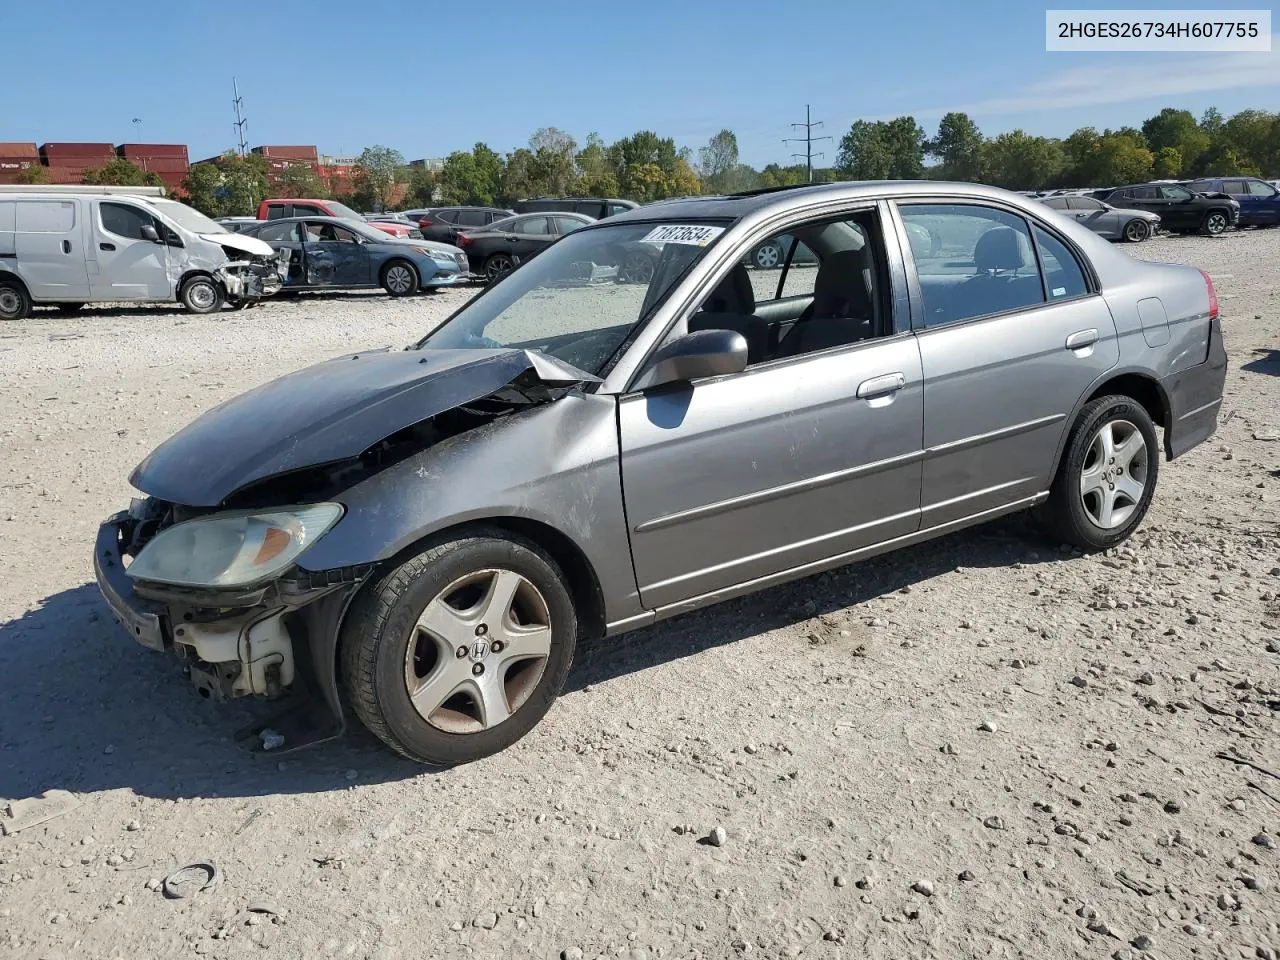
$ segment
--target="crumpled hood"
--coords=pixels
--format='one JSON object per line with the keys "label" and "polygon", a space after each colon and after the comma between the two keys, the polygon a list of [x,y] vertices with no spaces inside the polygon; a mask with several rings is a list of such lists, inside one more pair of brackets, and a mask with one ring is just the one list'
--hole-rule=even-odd
{"label": "crumpled hood", "polygon": [[212,243],[238,250],[253,256],[275,258],[275,251],[269,244],[259,239],[232,232],[222,234],[200,234],[201,238]]}
{"label": "crumpled hood", "polygon": [[393,351],[382,349],[332,359],[279,378],[212,408],[158,447],[135,468],[129,479],[133,487],[162,500],[195,507],[215,507],[246,485],[283,473],[355,457],[381,440],[405,428],[495,392],[523,376],[547,387],[564,387],[599,379],[547,355],[520,349],[433,349]]}

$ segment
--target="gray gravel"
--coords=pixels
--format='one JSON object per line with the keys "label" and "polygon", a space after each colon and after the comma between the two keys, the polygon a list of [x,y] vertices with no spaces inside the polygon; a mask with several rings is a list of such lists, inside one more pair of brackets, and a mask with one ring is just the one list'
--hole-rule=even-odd
{"label": "gray gravel", "polygon": [[[249,956],[392,958],[405,956],[892,957],[1268,957],[1278,952],[1280,797],[1276,705],[1280,700],[1280,443],[1269,441],[1280,421],[1280,229],[1207,239],[1174,237],[1124,249],[1140,257],[1198,263],[1217,279],[1232,363],[1219,437],[1162,469],[1154,510],[1129,545],[1085,558],[1045,541],[1018,518],[687,616],[583,651],[564,697],[531,736],[499,757],[443,774],[422,774],[360,733],[310,753],[250,759],[229,739],[250,708],[202,703],[169,660],[140,649],[115,626],[90,583],[89,549],[98,520],[128,502],[127,472],[152,447],[199,412],[268,378],[356,347],[409,343],[465,298],[463,290],[396,301],[379,295],[303,299],[202,318],[143,307],[0,326],[0,664],[0,797],[19,798],[67,788],[82,802],[65,816],[0,839],[0,957]],[[222,882],[186,901],[165,900],[155,879],[202,860],[217,863]],[[711,850],[674,824],[722,825],[729,842]]]}

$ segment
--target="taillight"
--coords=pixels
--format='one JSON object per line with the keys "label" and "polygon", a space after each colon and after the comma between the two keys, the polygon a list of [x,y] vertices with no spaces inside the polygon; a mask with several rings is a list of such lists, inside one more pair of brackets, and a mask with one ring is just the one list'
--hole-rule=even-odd
{"label": "taillight", "polygon": [[419,228],[426,229],[432,225],[432,221],[428,218],[423,218],[419,220]]}
{"label": "taillight", "polygon": [[472,239],[467,235],[462,233],[458,233],[456,239],[458,247],[465,248],[472,244]]}
{"label": "taillight", "polygon": [[1209,301],[1209,316],[1210,320],[1218,318],[1219,314],[1219,306],[1215,288],[1212,280],[1209,274],[1204,270],[1200,268],[1200,272],[1203,276]]}

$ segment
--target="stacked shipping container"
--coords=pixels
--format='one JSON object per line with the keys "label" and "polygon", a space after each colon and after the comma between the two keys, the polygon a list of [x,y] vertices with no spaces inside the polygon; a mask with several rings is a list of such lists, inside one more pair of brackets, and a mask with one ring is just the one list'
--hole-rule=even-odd
{"label": "stacked shipping container", "polygon": [[0,183],[13,183],[17,182],[18,175],[24,170],[34,165],[40,165],[40,158],[36,143],[0,143]]}

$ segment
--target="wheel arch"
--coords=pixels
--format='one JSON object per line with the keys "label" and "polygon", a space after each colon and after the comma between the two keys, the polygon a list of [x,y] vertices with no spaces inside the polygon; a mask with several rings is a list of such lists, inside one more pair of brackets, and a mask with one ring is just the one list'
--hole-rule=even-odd
{"label": "wheel arch", "polygon": [[197,268],[192,268],[183,272],[180,276],[173,291],[175,298],[179,297],[183,286],[192,279],[199,277],[203,277],[211,280],[222,290],[225,297],[225,287],[214,273],[210,270]]}
{"label": "wheel arch", "polygon": [[1147,371],[1136,369],[1109,371],[1106,376],[1081,396],[1065,422],[1066,426],[1061,434],[1050,474],[1051,479],[1056,476],[1064,452],[1081,410],[1088,404],[1099,397],[1115,394],[1128,396],[1140,404],[1156,425],[1164,430],[1166,458],[1169,458],[1168,441],[1168,429],[1170,422],[1170,405],[1168,397],[1158,380]]}
{"label": "wheel arch", "polygon": [[384,283],[387,271],[393,266],[397,264],[403,264],[408,266],[414,274],[418,281],[418,285],[421,286],[423,282],[423,276],[417,265],[407,257],[398,255],[393,255],[383,262],[379,269],[378,278],[380,283]]}
{"label": "wheel arch", "polygon": [[11,281],[21,286],[24,292],[30,297],[30,290],[23,279],[17,274],[11,271],[0,269],[0,281]]}

